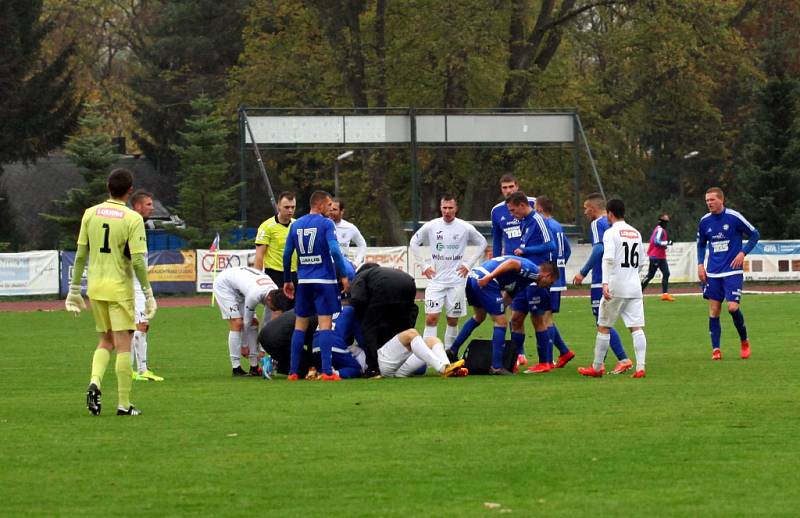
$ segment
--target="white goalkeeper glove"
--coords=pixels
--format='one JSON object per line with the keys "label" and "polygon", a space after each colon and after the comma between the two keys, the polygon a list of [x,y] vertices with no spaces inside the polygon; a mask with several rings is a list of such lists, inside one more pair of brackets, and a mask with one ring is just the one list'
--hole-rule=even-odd
{"label": "white goalkeeper glove", "polygon": [[81,312],[82,309],[87,309],[81,293],[81,285],[70,285],[69,292],[65,301],[65,307],[67,311],[77,315]]}
{"label": "white goalkeeper glove", "polygon": [[155,316],[157,308],[157,304],[155,298],[153,294],[152,288],[144,288],[143,292],[145,296],[145,305],[144,318],[149,321]]}

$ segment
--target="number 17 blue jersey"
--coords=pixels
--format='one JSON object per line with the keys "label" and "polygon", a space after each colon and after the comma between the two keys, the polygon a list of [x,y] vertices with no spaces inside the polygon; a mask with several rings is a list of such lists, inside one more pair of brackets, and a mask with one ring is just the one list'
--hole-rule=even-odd
{"label": "number 17 blue jersey", "polygon": [[[336,240],[335,226],[332,220],[319,214],[309,214],[300,218],[291,225],[285,247],[296,251],[298,264],[297,269],[298,283],[337,284],[336,270],[329,246],[329,240]],[[284,271],[288,273],[289,269],[284,265]]]}

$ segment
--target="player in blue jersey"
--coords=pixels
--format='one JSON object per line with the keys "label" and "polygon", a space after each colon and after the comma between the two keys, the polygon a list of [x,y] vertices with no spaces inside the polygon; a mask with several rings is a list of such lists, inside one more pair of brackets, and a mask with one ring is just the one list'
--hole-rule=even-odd
{"label": "player in blue jersey", "polygon": [[[550,297],[548,288],[532,284],[527,289],[516,294],[512,302],[511,331],[512,342],[518,347],[518,351],[522,351],[525,337],[524,323],[525,315],[530,312],[531,318],[535,331],[537,345],[538,363],[526,372],[537,373],[547,372],[552,369],[552,343],[548,329],[551,319]],[[522,234],[518,248],[513,251],[515,256],[523,257],[538,265],[552,260],[556,251],[556,244],[543,217],[531,208],[524,193],[517,191],[508,197],[506,203],[511,214],[520,221]]]}
{"label": "player in blue jersey", "polygon": [[[514,250],[518,248],[520,239],[522,234],[520,227],[520,222],[510,213],[506,204],[506,198],[519,190],[519,185],[516,177],[510,174],[504,174],[500,180],[500,189],[504,200],[494,206],[491,211],[492,231],[492,254],[494,258],[503,255],[512,255]],[[533,209],[536,198],[528,197],[529,204]]]}
{"label": "player in blue jersey", "polygon": [[[550,302],[550,317],[548,330],[552,343],[559,349],[559,358],[555,364],[555,368],[563,368],[576,355],[571,351],[563,340],[552,318],[552,314],[560,312],[561,293],[566,290],[566,264],[571,254],[571,250],[569,242],[561,224],[552,217],[553,203],[548,196],[538,196],[536,200],[536,209],[544,218],[556,247],[556,251],[553,258],[559,269],[559,279],[549,288]],[[548,353],[550,361],[548,365],[552,365],[552,347]],[[532,372],[535,366],[527,370]]]}
{"label": "player in blue jersey", "polygon": [[[604,250],[603,241],[603,236],[605,232],[611,225],[608,220],[606,213],[605,197],[600,193],[590,193],[584,201],[584,213],[591,222],[592,252],[586,263],[575,276],[572,282],[576,285],[581,285],[585,277],[591,272],[591,283],[590,296],[592,312],[597,323],[599,308],[602,297],[602,259]],[[633,368],[633,363],[628,357],[622,345],[621,338],[613,326],[610,330],[610,347],[619,360],[611,374],[620,374]]]}
{"label": "player in blue jersey", "polygon": [[[522,234],[519,220],[511,214],[505,200],[514,193],[519,191],[519,182],[513,174],[504,174],[500,179],[500,190],[504,200],[495,205],[491,210],[492,232],[492,256],[497,257],[504,255],[512,255],[519,245]],[[518,365],[527,365],[523,341],[518,352]],[[528,202],[532,209],[536,199],[528,196]],[[524,313],[521,318],[524,322]]]}
{"label": "player in blue jersey", "polygon": [[[330,194],[323,191],[316,191],[311,195],[309,213],[292,223],[283,253],[284,273],[284,291],[287,296],[295,299],[295,330],[292,337],[292,350],[289,380],[293,381],[298,379],[297,371],[302,353],[305,332],[308,327],[308,316],[317,315],[318,319],[323,380],[338,380],[339,376],[334,373],[331,364],[332,332],[332,315],[340,310],[340,304],[338,282],[341,282],[343,292],[349,291],[349,281],[346,275],[345,260],[340,250],[333,221],[326,217],[332,201]],[[298,260],[297,274],[298,282],[296,293],[290,274],[292,254],[296,251]]]}
{"label": "player in blue jersey", "polygon": [[[743,315],[739,308],[743,283],[743,259],[754,248],[760,237],[758,230],[740,213],[724,206],[724,193],[719,187],[712,187],[706,191],[705,200],[709,213],[702,217],[699,223],[697,235],[698,277],[703,286],[703,297],[709,300],[709,327],[712,349],[712,359],[721,360],[720,340],[721,334],[720,316],[722,301],[727,300],[727,307],[739,335],[741,343],[741,359],[750,358],[750,347]],[[748,242],[742,247],[742,236],[748,236]],[[704,264],[708,249],[708,263]]]}
{"label": "player in blue jersey", "polygon": [[466,289],[467,301],[473,308],[473,316],[466,322],[455,341],[454,347],[460,347],[474,330],[484,321],[487,313],[491,316],[494,326],[492,341],[492,366],[490,374],[508,375],[513,373],[502,367],[505,345],[505,333],[507,325],[505,310],[507,299],[526,289],[534,281],[540,288],[549,288],[558,278],[558,270],[554,263],[545,262],[538,266],[529,260],[521,257],[511,256],[499,256],[491,259],[472,269],[467,280]]}

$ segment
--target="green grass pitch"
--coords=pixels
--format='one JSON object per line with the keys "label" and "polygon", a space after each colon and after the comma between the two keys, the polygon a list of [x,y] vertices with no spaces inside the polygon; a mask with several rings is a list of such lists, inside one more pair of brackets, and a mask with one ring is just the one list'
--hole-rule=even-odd
{"label": "green grass pitch", "polygon": [[[749,361],[738,359],[738,340],[730,318],[723,314],[723,362],[710,361],[706,304],[698,297],[682,297],[672,304],[647,297],[648,378],[639,381],[625,377],[581,378],[574,367],[590,364],[595,332],[586,297],[566,299],[556,322],[577,357],[567,368],[539,376],[442,378],[434,376],[401,380],[360,380],[324,383],[231,379],[227,351],[227,331],[215,308],[161,308],[150,332],[150,364],[166,381],[134,384],[133,400],[145,413],[140,419],[115,417],[116,381],[112,366],[105,379],[103,416],[91,417],[85,409],[84,393],[96,340],[89,312],[76,319],[63,312],[1,313],[0,416],[0,514],[93,515],[282,515],[479,516],[510,513],[518,516],[633,515],[674,516],[795,515],[800,501],[797,473],[800,466],[800,405],[798,339],[800,300],[796,295],[745,296],[743,306],[754,353]],[[621,330],[626,350],[633,355],[629,332]],[[488,321],[476,333],[489,338]],[[528,333],[528,356],[536,350]]]}

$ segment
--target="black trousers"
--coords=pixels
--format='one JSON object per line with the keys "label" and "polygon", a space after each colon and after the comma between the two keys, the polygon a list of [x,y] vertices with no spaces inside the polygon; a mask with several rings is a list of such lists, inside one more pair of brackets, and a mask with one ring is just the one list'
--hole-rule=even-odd
{"label": "black trousers", "polygon": [[660,270],[662,274],[662,293],[668,293],[668,285],[670,273],[668,265],[667,259],[662,259],[650,257],[649,267],[647,275],[642,282],[642,290],[646,287],[653,278],[658,270]]}

